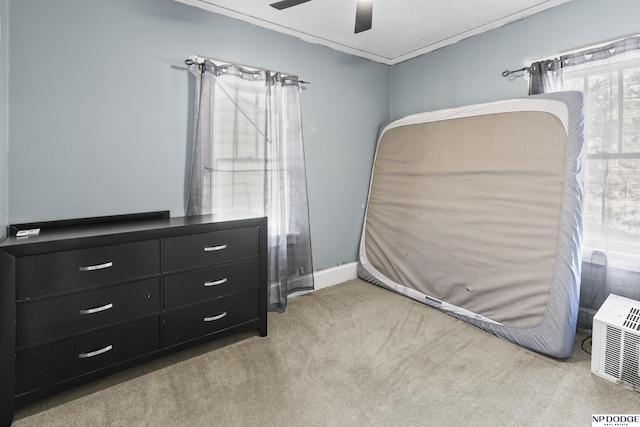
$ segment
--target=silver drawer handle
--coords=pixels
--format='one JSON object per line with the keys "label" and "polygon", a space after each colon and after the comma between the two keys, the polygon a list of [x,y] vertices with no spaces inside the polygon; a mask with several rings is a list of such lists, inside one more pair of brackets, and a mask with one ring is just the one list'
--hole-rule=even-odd
{"label": "silver drawer handle", "polygon": [[90,352],[84,353],[80,353],[77,357],[81,359],[85,358],[89,358],[100,355],[109,351],[112,350],[113,346],[109,345],[101,349]]}
{"label": "silver drawer handle", "polygon": [[218,251],[223,250],[227,248],[227,245],[225,244],[222,245],[210,247],[205,247],[204,250],[206,252]]}
{"label": "silver drawer handle", "polygon": [[113,266],[113,262],[106,262],[106,263],[95,265],[87,266],[83,266],[79,267],[79,271],[91,271],[100,270],[112,267]]}
{"label": "silver drawer handle", "polygon": [[218,280],[209,282],[205,282],[204,285],[206,287],[210,287],[220,285],[225,283],[229,280],[226,278],[225,278]]}
{"label": "silver drawer handle", "polygon": [[207,317],[203,318],[204,322],[209,322],[219,320],[223,318],[227,315],[227,312],[222,312],[224,313],[215,316]]}
{"label": "silver drawer handle", "polygon": [[88,314],[92,314],[104,311],[113,308],[113,303],[109,303],[107,304],[102,306],[89,309],[85,309],[79,310],[79,314],[83,315]]}

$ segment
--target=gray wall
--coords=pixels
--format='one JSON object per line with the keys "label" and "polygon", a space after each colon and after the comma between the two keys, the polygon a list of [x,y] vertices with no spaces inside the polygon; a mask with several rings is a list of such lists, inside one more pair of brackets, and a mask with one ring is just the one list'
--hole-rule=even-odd
{"label": "gray wall", "polygon": [[640,2],[636,0],[574,0],[550,10],[485,33],[392,67],[391,72],[391,115],[393,119],[414,113],[527,95],[527,81],[521,76],[513,80],[500,76],[505,69],[519,69],[536,59],[550,57],[564,52],[640,32]]}
{"label": "gray wall", "polygon": [[317,270],[355,261],[378,126],[389,118],[389,68],[241,22],[168,0],[10,0],[10,118],[9,219],[11,223],[170,209],[172,215],[184,215],[185,181],[191,101],[189,72],[184,69],[183,59],[194,54],[293,73],[312,83],[302,95],[302,103],[308,171],[314,263]]}
{"label": "gray wall", "polygon": [[[0,226],[11,223],[167,209],[174,215],[184,214],[184,189],[191,102],[188,72],[183,69],[183,58],[195,53],[236,62],[291,72],[312,83],[302,96],[315,269],[322,269],[355,260],[377,131],[386,120],[412,113],[525,95],[527,90],[524,78],[506,79],[499,74],[506,68],[522,68],[528,61],[640,31],[640,3],[635,0],[577,0],[390,68],[168,0],[0,0],[0,9],[9,7],[10,31],[9,62],[11,66],[8,125],[10,130],[9,211],[7,220],[6,133],[0,132]],[[0,56],[6,60],[6,26],[4,21]],[[0,71],[0,88],[8,71],[5,60]],[[6,105],[0,107],[0,120],[7,122]]]}
{"label": "gray wall", "polygon": [[9,29],[8,14],[9,0],[0,0],[0,103],[0,241],[6,236],[6,228],[8,224],[9,207],[8,184],[9,175],[8,174],[8,110],[8,73],[9,69],[8,60],[8,27]]}

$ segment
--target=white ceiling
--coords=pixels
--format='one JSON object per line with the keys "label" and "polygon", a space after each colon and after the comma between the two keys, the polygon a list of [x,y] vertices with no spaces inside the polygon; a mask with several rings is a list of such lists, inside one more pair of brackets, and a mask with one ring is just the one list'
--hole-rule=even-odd
{"label": "white ceiling", "polygon": [[269,6],[274,0],[174,0],[283,33],[295,36],[308,42],[320,44],[334,49],[382,63],[392,65],[454,43],[463,39],[526,17],[571,0],[373,0],[373,29],[354,35],[356,0],[314,0],[280,11]]}

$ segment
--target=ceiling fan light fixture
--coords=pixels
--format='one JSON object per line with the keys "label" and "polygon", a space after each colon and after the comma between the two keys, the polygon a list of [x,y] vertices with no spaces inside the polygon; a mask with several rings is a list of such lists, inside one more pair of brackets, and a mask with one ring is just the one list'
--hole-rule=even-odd
{"label": "ceiling fan light fixture", "polygon": [[[372,20],[373,0],[356,0],[356,9],[355,28],[354,30],[355,34],[372,29]],[[311,0],[282,0],[269,4],[270,6],[278,10],[282,10],[305,3]]]}

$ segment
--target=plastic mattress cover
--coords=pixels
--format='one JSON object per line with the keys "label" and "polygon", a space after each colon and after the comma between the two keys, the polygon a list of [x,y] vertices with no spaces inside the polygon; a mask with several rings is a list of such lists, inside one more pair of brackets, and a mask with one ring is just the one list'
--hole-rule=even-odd
{"label": "plastic mattress cover", "polygon": [[579,300],[582,186],[580,177],[583,146],[583,101],[581,92],[559,92],[411,115],[390,123],[381,130],[375,156],[359,253],[358,275],[363,279],[415,299],[526,348],[555,357],[569,357],[573,348]]}

